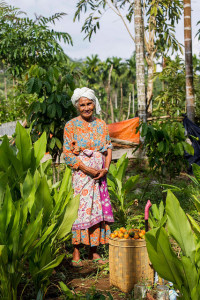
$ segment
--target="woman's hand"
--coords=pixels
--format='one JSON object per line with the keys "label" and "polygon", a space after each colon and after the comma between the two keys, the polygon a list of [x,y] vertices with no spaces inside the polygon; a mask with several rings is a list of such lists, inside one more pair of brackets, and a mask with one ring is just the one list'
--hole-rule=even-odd
{"label": "woman's hand", "polygon": [[87,173],[89,175],[93,177],[95,177],[94,180],[98,175],[99,177],[100,170],[99,170],[92,168],[88,168]]}
{"label": "woman's hand", "polygon": [[79,166],[79,169],[85,173],[86,174],[92,177],[97,177],[99,175],[100,171],[101,170],[97,170],[97,169],[86,166],[82,161]]}
{"label": "woman's hand", "polygon": [[99,173],[97,177],[94,177],[94,180],[97,180],[103,177],[108,173],[107,169],[103,169],[99,170]]}

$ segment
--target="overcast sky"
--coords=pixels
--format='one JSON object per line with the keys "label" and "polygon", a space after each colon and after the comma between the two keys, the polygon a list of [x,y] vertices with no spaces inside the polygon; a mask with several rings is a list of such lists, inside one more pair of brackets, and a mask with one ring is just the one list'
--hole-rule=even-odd
{"label": "overcast sky", "polygon": [[[64,12],[68,14],[62,18],[64,19],[57,22],[54,28],[59,31],[64,31],[69,33],[73,40],[73,46],[66,45],[62,45],[67,55],[74,59],[84,58],[93,54],[98,54],[101,59],[104,60],[108,57],[117,56],[126,59],[130,57],[134,50],[134,44],[120,19],[110,10],[107,11],[100,22],[100,30],[92,38],[91,43],[84,39],[84,33],[81,33],[81,27],[83,23],[84,15],[80,22],[73,22],[73,18],[76,8],[77,0],[9,0],[5,1],[9,4],[19,8],[25,12],[26,12],[29,17],[34,17],[34,12],[38,15],[49,16],[59,12]],[[193,45],[193,53],[200,54],[200,42],[195,36],[200,25],[197,28],[196,24],[200,19],[200,0],[191,0],[192,5]],[[176,35],[180,43],[184,43],[184,36],[183,17],[181,21],[177,26],[176,31]],[[130,28],[134,34],[134,28]]]}

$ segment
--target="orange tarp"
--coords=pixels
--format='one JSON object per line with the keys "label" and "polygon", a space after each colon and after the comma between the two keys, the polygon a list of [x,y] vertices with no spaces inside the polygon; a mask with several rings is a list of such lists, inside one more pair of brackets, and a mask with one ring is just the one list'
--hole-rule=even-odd
{"label": "orange tarp", "polygon": [[132,142],[137,143],[139,144],[139,140],[140,136],[138,131],[138,133],[136,133],[136,130],[139,125],[139,117],[136,117],[131,119],[115,123],[109,124],[108,125],[109,135],[114,138],[128,141]]}

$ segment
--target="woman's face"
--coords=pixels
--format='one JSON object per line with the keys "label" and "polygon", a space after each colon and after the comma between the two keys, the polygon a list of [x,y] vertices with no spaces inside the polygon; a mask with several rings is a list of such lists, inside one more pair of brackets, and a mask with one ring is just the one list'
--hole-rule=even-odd
{"label": "woman's face", "polygon": [[82,118],[86,120],[90,120],[92,117],[95,107],[94,102],[91,100],[87,98],[83,97],[82,96],[79,100],[78,105],[78,109]]}

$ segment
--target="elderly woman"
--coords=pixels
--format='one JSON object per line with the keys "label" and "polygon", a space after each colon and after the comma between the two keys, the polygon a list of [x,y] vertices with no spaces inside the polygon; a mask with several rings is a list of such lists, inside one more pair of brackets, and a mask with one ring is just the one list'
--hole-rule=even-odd
{"label": "elderly woman", "polygon": [[97,245],[108,243],[110,232],[109,223],[114,222],[112,210],[106,182],[106,175],[110,165],[112,154],[112,147],[107,127],[104,121],[94,117],[94,110],[98,115],[101,110],[98,100],[92,90],[85,87],[80,89],[76,89],[71,99],[72,102],[79,112],[79,116],[66,123],[64,130],[64,153],[66,164],[72,168],[72,178],[74,191],[74,195],[80,194],[80,203],[78,213],[78,217],[74,223],[72,229],[72,242],[74,246],[73,258],[72,262],[73,266],[82,266],[82,262],[80,258],[79,245],[84,244],[90,246],[89,259],[96,261],[102,265],[104,262],[97,252]]}

